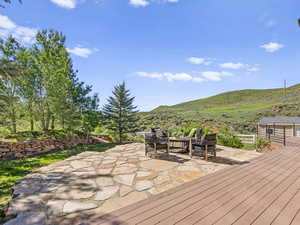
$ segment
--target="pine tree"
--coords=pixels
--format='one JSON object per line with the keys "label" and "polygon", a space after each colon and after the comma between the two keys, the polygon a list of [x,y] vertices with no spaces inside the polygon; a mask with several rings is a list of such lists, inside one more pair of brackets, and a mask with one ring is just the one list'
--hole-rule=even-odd
{"label": "pine tree", "polygon": [[113,95],[107,99],[108,103],[103,107],[103,113],[105,120],[106,127],[111,130],[117,135],[121,143],[126,134],[135,132],[138,130],[137,117],[137,112],[136,108],[133,104],[135,97],[131,97],[130,91],[126,89],[125,82],[114,87]]}

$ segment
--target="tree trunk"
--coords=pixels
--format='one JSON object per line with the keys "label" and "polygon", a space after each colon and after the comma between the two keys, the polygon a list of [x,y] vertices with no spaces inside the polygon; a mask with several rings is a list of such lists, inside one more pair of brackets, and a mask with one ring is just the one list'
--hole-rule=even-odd
{"label": "tree trunk", "polygon": [[15,133],[17,132],[16,116],[15,108],[14,105],[12,106],[11,115],[12,128],[12,132]]}
{"label": "tree trunk", "polygon": [[61,118],[61,125],[62,129],[65,129],[65,120],[63,115]]}
{"label": "tree trunk", "polygon": [[52,115],[51,125],[51,129],[54,130],[55,128],[55,117],[56,116]]}
{"label": "tree trunk", "polygon": [[29,112],[30,122],[30,130],[33,131],[34,130],[34,126],[33,113],[32,106],[32,102],[29,102],[28,108]]}
{"label": "tree trunk", "polygon": [[50,108],[48,102],[46,104],[46,114],[45,127],[45,131],[48,131],[49,129],[50,121],[51,117],[51,113]]}

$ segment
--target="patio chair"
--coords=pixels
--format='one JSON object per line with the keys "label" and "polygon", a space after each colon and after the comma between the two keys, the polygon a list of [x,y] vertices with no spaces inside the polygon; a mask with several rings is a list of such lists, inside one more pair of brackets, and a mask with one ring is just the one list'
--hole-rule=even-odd
{"label": "patio chair", "polygon": [[195,136],[196,142],[201,140],[202,135],[203,133],[202,129],[196,129]]}
{"label": "patio chair", "polygon": [[145,136],[145,153],[146,157],[150,152],[154,152],[152,153],[157,154],[159,150],[160,151],[165,150],[168,155],[169,153],[169,140],[168,135],[164,132],[160,130],[156,129],[152,129],[151,132],[152,133],[146,133]]}
{"label": "patio chair", "polygon": [[216,157],[216,149],[217,139],[216,134],[208,134],[201,137],[200,141],[196,142],[192,144],[192,149],[197,151],[197,150],[204,154],[205,161],[206,160],[208,159],[208,155],[212,155],[212,156]]}

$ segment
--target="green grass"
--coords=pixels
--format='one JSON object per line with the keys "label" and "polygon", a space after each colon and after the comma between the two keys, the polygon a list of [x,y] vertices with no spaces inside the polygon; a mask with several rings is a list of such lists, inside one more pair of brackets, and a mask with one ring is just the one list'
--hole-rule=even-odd
{"label": "green grass", "polygon": [[189,121],[191,121],[205,126],[217,128],[224,125],[228,126],[238,133],[254,133],[255,131],[257,122],[263,117],[282,116],[300,116],[300,108],[299,104],[300,98],[300,84],[288,88],[285,90],[280,88],[276,89],[244,90],[233,91],[220,94],[210,97],[182,103],[171,106],[161,106],[150,112],[141,113],[142,123],[146,128],[153,127],[159,127],[166,128],[184,126]]}
{"label": "green grass", "polygon": [[243,149],[248,150],[255,150],[256,149],[256,145],[254,144],[243,144]]}
{"label": "green grass", "polygon": [[63,150],[34,157],[18,159],[16,160],[12,160],[0,161],[0,225],[2,219],[3,221],[5,214],[5,207],[12,197],[12,189],[15,184],[16,180],[21,178],[33,171],[39,168],[48,164],[63,160],[71,156],[76,155],[82,152],[87,151],[91,151],[102,152],[117,145],[109,142],[108,144],[97,144],[93,145],[79,146]]}

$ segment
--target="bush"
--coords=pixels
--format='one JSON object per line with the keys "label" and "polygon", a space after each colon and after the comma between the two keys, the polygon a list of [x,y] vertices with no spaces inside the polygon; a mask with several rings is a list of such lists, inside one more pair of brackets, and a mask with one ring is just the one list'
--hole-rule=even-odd
{"label": "bush", "polygon": [[229,127],[225,126],[222,126],[219,131],[219,135],[217,137],[218,144],[221,145],[236,148],[241,148],[243,147],[243,143],[241,142],[240,138],[236,136],[232,133],[230,132]]}
{"label": "bush", "polygon": [[217,136],[217,141],[219,145],[231,147],[236,148],[241,148],[243,147],[243,143],[241,141],[239,137],[229,134],[221,134]]}
{"label": "bush", "polygon": [[256,142],[257,148],[257,150],[261,152],[262,151],[266,148],[268,148],[272,145],[271,144],[270,140],[262,139],[263,138],[258,138]]}

